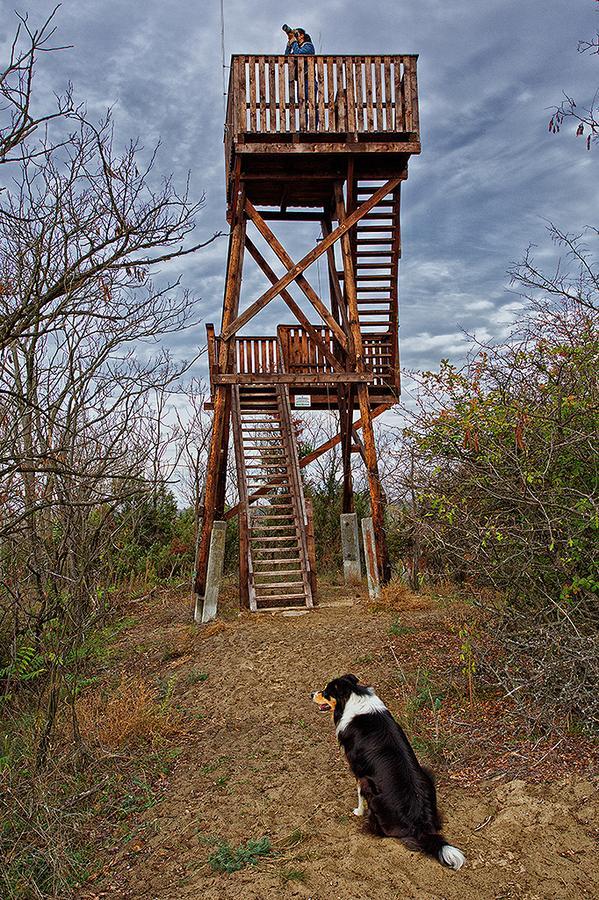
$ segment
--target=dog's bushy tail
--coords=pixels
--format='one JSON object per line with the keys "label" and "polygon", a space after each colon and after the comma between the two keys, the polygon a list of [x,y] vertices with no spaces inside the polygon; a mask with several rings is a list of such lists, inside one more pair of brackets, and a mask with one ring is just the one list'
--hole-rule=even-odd
{"label": "dog's bushy tail", "polygon": [[441,834],[435,833],[431,834],[421,835],[418,839],[414,839],[414,845],[425,853],[433,857],[443,864],[455,870],[459,870],[465,862],[465,857],[461,850],[454,846],[449,844]]}

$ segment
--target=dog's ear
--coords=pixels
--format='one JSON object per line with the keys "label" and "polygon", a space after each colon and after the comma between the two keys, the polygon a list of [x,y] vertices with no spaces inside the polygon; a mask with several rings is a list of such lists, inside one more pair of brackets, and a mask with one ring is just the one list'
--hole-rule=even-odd
{"label": "dog's ear", "polygon": [[343,677],[350,681],[354,684],[356,685],[359,683],[359,679],[353,674],[349,673]]}

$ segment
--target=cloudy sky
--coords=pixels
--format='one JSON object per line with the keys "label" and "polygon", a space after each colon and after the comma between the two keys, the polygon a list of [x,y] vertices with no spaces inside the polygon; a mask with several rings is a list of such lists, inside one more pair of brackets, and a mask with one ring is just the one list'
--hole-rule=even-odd
{"label": "cloudy sky", "polygon": [[[516,297],[507,290],[506,268],[532,243],[538,245],[538,257],[549,265],[553,251],[545,233],[547,219],[570,231],[594,222],[599,204],[599,147],[587,154],[569,124],[564,135],[548,135],[548,108],[560,101],[563,90],[587,102],[599,80],[599,57],[576,54],[578,39],[591,37],[599,25],[599,4],[594,0],[485,0],[371,0],[362,4],[343,0],[305,0],[304,4],[246,0],[224,0],[226,53],[281,53],[285,42],[280,27],[284,21],[305,25],[320,53],[418,53],[423,153],[410,164],[410,177],[402,192],[403,256],[400,285],[402,358],[404,366],[432,368],[446,355],[458,361],[464,350],[463,329],[485,337],[498,336],[512,316]],[[160,168],[184,179],[190,169],[196,195],[206,192],[206,205],[198,224],[199,237],[226,228],[222,139],[223,114],[220,0],[65,0],[57,18],[60,40],[74,48],[42,59],[39,92],[60,91],[70,79],[91,113],[100,117],[108,105],[114,107],[118,134],[124,140],[139,134],[148,147],[161,137]],[[180,265],[185,284],[201,297],[200,315],[218,324],[227,244],[224,239]],[[0,46],[4,49],[13,32],[15,0],[0,0]],[[54,4],[22,0],[16,7],[38,23]],[[255,299],[263,284],[249,260],[244,290],[247,301]],[[174,351],[189,356],[203,337],[203,329],[180,337]],[[310,225],[289,248],[298,253],[314,244],[316,229]],[[274,307],[269,312],[270,322],[278,318]]]}

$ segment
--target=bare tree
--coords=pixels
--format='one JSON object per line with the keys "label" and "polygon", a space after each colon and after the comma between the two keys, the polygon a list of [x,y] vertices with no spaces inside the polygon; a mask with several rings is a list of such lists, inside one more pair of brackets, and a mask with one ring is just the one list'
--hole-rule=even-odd
{"label": "bare tree", "polygon": [[[147,154],[137,140],[118,151],[110,114],[98,125],[87,121],[81,108],[73,107],[70,92],[51,115],[32,115],[33,85],[37,54],[55,49],[53,13],[40,30],[31,30],[23,16],[0,85],[5,104],[0,112],[1,162],[12,164],[10,185],[0,197],[0,680],[7,695],[21,679],[35,677],[46,714],[38,739],[37,762],[43,764],[49,749],[55,720],[65,698],[73,711],[79,650],[97,613],[103,609],[102,590],[124,521],[123,509],[167,483],[178,460],[178,425],[169,412],[169,394],[188,369],[189,363],[174,361],[160,342],[194,323],[197,298],[180,287],[179,278],[153,280],[152,272],[209,244],[216,236],[197,242],[193,234],[203,199],[191,200],[189,178],[180,191],[171,178],[156,173],[158,147]],[[74,132],[55,142],[35,130],[44,122],[66,115]]]}
{"label": "bare tree", "polygon": [[[559,106],[554,107],[549,124],[549,131],[554,134],[560,132],[565,120],[572,120],[576,125],[576,137],[585,137],[585,144],[587,149],[591,148],[592,143],[599,141],[599,87],[594,92],[587,106],[579,106],[573,97],[564,92],[564,98]],[[599,55],[599,31],[592,39],[580,41],[577,48],[579,53],[588,53]]]}
{"label": "bare tree", "polygon": [[22,146],[41,125],[45,125],[55,119],[67,117],[74,109],[70,86],[62,97],[57,97],[57,108],[51,113],[36,114],[33,110],[33,87],[36,63],[39,55],[66,49],[65,45],[56,45],[52,43],[56,30],[54,22],[59,6],[56,7],[39,28],[31,29],[27,15],[16,14],[19,21],[10,49],[9,58],[0,72],[0,111],[3,115],[0,125],[0,164],[22,160],[36,151]]}

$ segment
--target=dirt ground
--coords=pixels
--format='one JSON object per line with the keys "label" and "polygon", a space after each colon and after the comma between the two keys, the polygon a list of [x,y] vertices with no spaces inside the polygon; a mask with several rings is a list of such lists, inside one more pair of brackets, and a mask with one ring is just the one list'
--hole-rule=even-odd
{"label": "dirt ground", "polygon": [[[133,840],[109,848],[102,877],[79,894],[80,898],[224,898],[312,898],[316,900],[352,900],[510,898],[514,899],[599,897],[599,872],[593,840],[599,809],[592,774],[593,760],[559,740],[543,743],[513,736],[500,717],[487,726],[502,752],[475,740],[483,727],[457,703],[444,703],[435,721],[435,755],[431,761],[426,744],[418,754],[435,768],[446,834],[467,856],[467,865],[457,873],[409,851],[396,841],[368,836],[352,813],[356,787],[338,746],[329,716],[321,715],[309,699],[309,690],[322,687],[330,678],[351,670],[373,686],[405,725],[407,691],[429,655],[431,678],[450,678],[441,663],[435,668],[436,651],[444,642],[451,660],[456,655],[455,625],[464,613],[450,604],[418,599],[404,604],[399,619],[397,610],[370,609],[364,598],[354,597],[352,605],[323,607],[300,616],[229,614],[228,620],[198,629],[190,626],[187,602],[165,598],[143,614],[144,625],[121,639],[136,642],[135,669],[149,678],[171,679],[174,703],[192,726],[179,744],[183,749],[162,790],[161,801],[135,817]],[[207,859],[221,840],[235,846],[268,835],[276,852],[255,866],[229,874],[212,872]],[[441,742],[446,732],[462,734],[461,741]],[[480,706],[489,713],[495,701],[486,697]],[[344,590],[337,592],[337,603],[350,599]]]}

